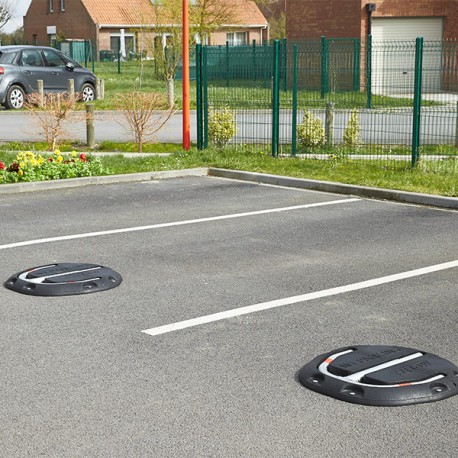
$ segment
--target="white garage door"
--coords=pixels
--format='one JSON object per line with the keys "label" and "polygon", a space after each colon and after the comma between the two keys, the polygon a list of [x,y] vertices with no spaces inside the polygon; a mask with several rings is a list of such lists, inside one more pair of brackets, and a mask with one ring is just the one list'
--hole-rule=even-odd
{"label": "white garage door", "polygon": [[372,59],[372,90],[377,93],[390,94],[409,94],[413,92],[414,84],[415,54],[415,41],[417,37],[423,37],[424,41],[423,68],[423,77],[422,84],[423,92],[436,92],[440,90],[442,77],[442,54],[443,18],[373,18],[372,25],[373,48]]}

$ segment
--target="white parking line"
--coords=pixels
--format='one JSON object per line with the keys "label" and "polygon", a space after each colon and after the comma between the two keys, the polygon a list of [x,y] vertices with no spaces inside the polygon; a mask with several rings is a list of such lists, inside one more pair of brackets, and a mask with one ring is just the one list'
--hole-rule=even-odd
{"label": "white parking line", "polygon": [[168,333],[221,320],[253,313],[284,306],[326,297],[334,296],[340,294],[372,287],[397,281],[458,267],[458,260],[453,261],[382,277],[343,286],[286,298],[256,304],[229,310],[161,326],[145,330],[141,332],[154,336]]}
{"label": "white parking line", "polygon": [[94,232],[52,237],[0,245],[0,250],[4,250],[13,248],[62,241],[102,236],[125,233],[149,230],[178,226],[188,225],[230,219],[282,212],[318,207],[341,204],[354,202],[363,200],[356,198],[347,198],[338,200],[293,206],[239,213],[181,221],[134,227],[125,228]]}

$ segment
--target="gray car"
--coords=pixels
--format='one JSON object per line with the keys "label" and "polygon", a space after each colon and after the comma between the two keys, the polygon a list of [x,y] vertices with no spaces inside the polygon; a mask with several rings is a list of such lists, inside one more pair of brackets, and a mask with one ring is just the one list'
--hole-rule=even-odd
{"label": "gray car", "polygon": [[0,104],[9,109],[19,109],[24,106],[26,95],[38,91],[38,80],[43,80],[44,93],[53,92],[68,92],[68,80],[73,79],[75,92],[80,94],[83,101],[90,101],[95,99],[95,90],[96,78],[94,74],[61,52],[51,47],[25,46],[0,46]]}

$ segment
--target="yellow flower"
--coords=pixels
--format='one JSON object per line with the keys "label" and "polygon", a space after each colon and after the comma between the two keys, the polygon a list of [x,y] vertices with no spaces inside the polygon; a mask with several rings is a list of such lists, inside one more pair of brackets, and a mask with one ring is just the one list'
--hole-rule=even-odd
{"label": "yellow flower", "polygon": [[57,156],[60,156],[61,153],[60,150],[55,150],[54,154]]}
{"label": "yellow flower", "polygon": [[56,162],[60,163],[61,162],[63,161],[63,157],[60,155],[56,158]]}
{"label": "yellow flower", "polygon": [[76,151],[72,151],[71,155],[72,157],[76,157],[77,156],[77,152]]}
{"label": "yellow flower", "polygon": [[23,170],[19,169],[18,172],[18,173],[21,177],[24,173]]}
{"label": "yellow flower", "polygon": [[19,164],[19,168],[24,168],[25,166],[25,162],[21,161]]}

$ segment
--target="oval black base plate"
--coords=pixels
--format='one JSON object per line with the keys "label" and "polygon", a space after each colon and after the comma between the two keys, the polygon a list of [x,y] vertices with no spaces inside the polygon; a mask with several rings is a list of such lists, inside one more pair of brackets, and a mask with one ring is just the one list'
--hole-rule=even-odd
{"label": "oval black base plate", "polygon": [[300,370],[299,381],[306,387],[312,390],[348,402],[376,406],[396,406],[437,401],[458,394],[458,367],[447,360],[435,355],[410,348],[393,346],[378,346],[366,345],[340,348],[318,356]]}
{"label": "oval black base plate", "polygon": [[75,263],[57,263],[31,268],[23,271],[11,276],[4,284],[6,288],[23,294],[39,296],[59,296],[85,294],[102,291],[117,287],[122,281],[121,275],[109,268],[95,264]]}

